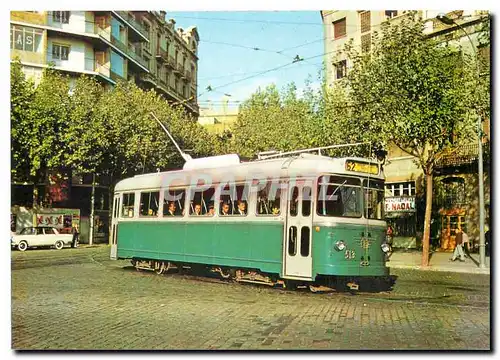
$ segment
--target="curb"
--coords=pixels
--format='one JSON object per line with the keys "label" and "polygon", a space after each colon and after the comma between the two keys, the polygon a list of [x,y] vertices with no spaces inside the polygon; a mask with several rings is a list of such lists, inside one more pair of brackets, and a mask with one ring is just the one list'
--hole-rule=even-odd
{"label": "curb", "polygon": [[466,273],[470,273],[490,275],[490,268],[480,269],[482,268],[449,268],[438,266],[432,266],[424,267],[417,265],[406,265],[390,264],[385,265],[390,268],[407,269],[413,270],[428,271],[452,272]]}

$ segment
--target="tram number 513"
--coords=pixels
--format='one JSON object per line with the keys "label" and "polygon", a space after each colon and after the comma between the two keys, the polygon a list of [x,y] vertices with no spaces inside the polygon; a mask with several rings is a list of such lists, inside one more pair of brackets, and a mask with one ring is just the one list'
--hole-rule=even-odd
{"label": "tram number 513", "polygon": [[345,253],[345,259],[354,259],[356,254],[354,250],[346,250]]}

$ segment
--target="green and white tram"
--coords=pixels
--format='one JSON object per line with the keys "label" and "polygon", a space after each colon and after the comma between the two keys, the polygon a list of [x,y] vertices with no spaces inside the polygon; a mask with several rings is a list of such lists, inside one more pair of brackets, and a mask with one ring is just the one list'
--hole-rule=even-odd
{"label": "green and white tram", "polygon": [[170,269],[202,268],[219,273],[222,277],[244,282],[291,285],[332,286],[341,282],[355,288],[360,279],[381,279],[390,274],[385,264],[389,248],[385,241],[386,224],[383,211],[384,199],[384,176],[380,164],[373,160],[358,158],[334,158],[306,153],[242,163],[236,154],[187,161],[182,170],[141,175],[121,181],[116,185],[113,209],[111,259],[130,259],[136,268],[149,268],[161,273]]}

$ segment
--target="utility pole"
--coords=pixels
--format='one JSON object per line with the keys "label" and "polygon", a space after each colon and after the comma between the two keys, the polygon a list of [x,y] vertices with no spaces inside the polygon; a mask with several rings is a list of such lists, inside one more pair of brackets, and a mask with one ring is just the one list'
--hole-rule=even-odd
{"label": "utility pole", "polygon": [[90,224],[89,233],[89,245],[93,244],[94,231],[94,227],[95,201],[95,173],[93,173],[92,181],[91,200]]}

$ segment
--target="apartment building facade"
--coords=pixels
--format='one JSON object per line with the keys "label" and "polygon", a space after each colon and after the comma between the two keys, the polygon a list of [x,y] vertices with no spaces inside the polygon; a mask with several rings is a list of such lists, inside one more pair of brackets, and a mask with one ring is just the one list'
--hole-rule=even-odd
{"label": "apartment building facade", "polygon": [[114,86],[120,80],[134,80],[140,87],[153,89],[164,96],[167,101],[184,105],[186,111],[196,117],[199,113],[197,102],[197,55],[199,36],[194,26],[187,29],[175,28],[175,20],[165,21],[165,11],[12,11],[10,19],[10,36],[11,60],[19,57],[25,74],[39,82],[44,69],[50,65],[74,78],[83,74],[95,76],[106,86]]}
{"label": "apartment building facade", "polygon": [[[49,66],[70,76],[71,83],[82,74],[94,76],[106,87],[112,87],[122,80],[133,80],[141,88],[154,90],[171,103],[180,104],[196,119],[200,114],[197,102],[197,74],[199,34],[194,26],[187,29],[176,28],[174,19],[165,20],[165,11],[12,11],[10,15],[10,60],[19,59],[24,73],[38,84],[43,74],[43,70]],[[66,208],[78,210],[82,240],[87,243],[88,237],[92,176],[83,176],[65,171],[55,174],[61,178],[56,187],[65,189],[63,196],[51,196],[51,180],[38,184],[11,184],[13,205],[30,206],[34,189],[38,189],[44,210],[48,211],[52,208]],[[97,178],[95,188],[95,215],[94,219],[97,235],[104,239],[108,226],[109,193],[110,179]]]}
{"label": "apartment building facade", "polygon": [[[466,231],[476,242],[479,238],[477,190],[477,166],[478,150],[477,139],[471,139],[470,144],[458,147],[441,158],[436,169],[432,234],[436,246],[447,251],[455,246],[454,230],[459,227]],[[388,223],[396,230],[395,245],[399,247],[411,248],[417,246],[417,241],[422,235],[421,231],[424,212],[424,194],[425,190],[422,170],[415,162],[415,158],[392,144],[389,148],[385,166],[386,182],[386,215]],[[351,65],[344,51],[344,47],[351,39],[355,49],[362,54],[371,52],[373,32],[379,31],[382,23],[399,21],[410,11],[406,10],[351,11],[335,10],[321,11],[325,34],[325,76],[328,84],[332,85],[346,76]],[[425,23],[424,33],[443,42],[450,42],[461,47],[462,51],[489,60],[489,46],[482,47],[479,40],[481,24],[488,15],[487,11],[445,11],[446,16],[458,23],[469,35],[468,37],[457,25],[445,25],[436,18],[441,11],[424,11],[418,11]],[[489,207],[489,175],[485,187],[486,203]],[[489,140],[489,119],[485,119],[484,130]],[[475,47],[471,47],[471,40]]]}

